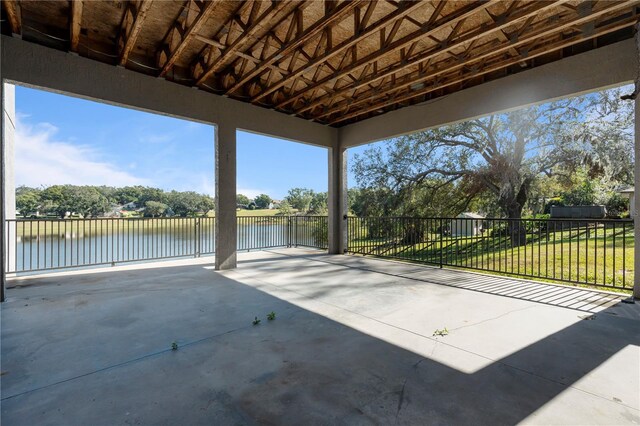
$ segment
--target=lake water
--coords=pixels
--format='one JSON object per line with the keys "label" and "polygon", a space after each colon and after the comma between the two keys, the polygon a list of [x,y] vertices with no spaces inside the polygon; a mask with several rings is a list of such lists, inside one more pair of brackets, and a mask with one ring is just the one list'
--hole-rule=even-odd
{"label": "lake water", "polygon": [[[57,225],[54,232],[50,229],[34,230],[33,224],[26,225],[18,221],[17,236],[15,225],[9,233],[9,258],[11,262],[8,272],[24,272],[40,270],[158,259],[174,257],[212,255],[215,251],[215,230],[213,220],[204,221],[195,226],[195,222],[187,220],[179,220],[167,226],[140,226],[134,222],[125,226],[103,226],[97,232],[95,224],[91,230],[85,223],[78,227]],[[290,226],[285,217],[272,220],[253,221],[239,220],[237,246],[238,250],[247,250],[300,244],[298,245],[316,246],[313,236],[307,226]]]}

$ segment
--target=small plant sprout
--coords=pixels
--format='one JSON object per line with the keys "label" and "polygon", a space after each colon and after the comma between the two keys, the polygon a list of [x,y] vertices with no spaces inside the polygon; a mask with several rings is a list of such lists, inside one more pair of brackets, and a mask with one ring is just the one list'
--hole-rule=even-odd
{"label": "small plant sprout", "polygon": [[173,341],[171,345],[171,348],[173,351],[178,350],[178,345],[176,341]]}
{"label": "small plant sprout", "polygon": [[433,334],[433,336],[445,336],[449,334],[449,332],[447,328],[446,327],[442,329],[436,329]]}
{"label": "small plant sprout", "polygon": [[252,323],[255,327],[255,325],[259,325],[261,321],[260,318],[259,320],[257,316],[256,316],[253,321]]}
{"label": "small plant sprout", "polygon": [[276,313],[273,311],[272,311],[267,315],[267,319],[270,321],[275,320],[276,318]]}

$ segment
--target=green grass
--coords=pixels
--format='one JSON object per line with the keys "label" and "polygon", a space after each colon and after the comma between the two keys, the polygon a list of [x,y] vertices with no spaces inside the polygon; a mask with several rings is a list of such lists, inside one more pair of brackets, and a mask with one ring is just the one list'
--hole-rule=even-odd
{"label": "green grass", "polygon": [[[38,220],[16,221],[17,236],[24,237],[64,236],[70,234],[87,236],[106,234],[114,232],[152,232],[169,229],[186,232],[194,227],[197,218],[143,218],[109,219],[90,219]],[[214,218],[201,218],[201,226],[211,226]]]}
{"label": "green grass", "polygon": [[634,244],[632,227],[627,225],[623,234],[621,227],[615,230],[602,227],[588,230],[569,230],[546,233],[542,231],[528,234],[527,245],[512,248],[510,239],[503,236],[462,237],[458,238],[445,237],[441,242],[438,234],[428,234],[421,243],[410,245],[402,245],[399,238],[367,238],[366,229],[361,229],[359,234],[355,232],[360,238],[350,240],[350,251],[417,262],[429,263],[438,265],[442,257],[443,265],[471,268],[507,275],[523,275],[545,280],[556,281],[562,280],[582,283],[586,285],[595,285],[613,287],[620,289],[632,289],[634,274],[633,266]]}
{"label": "green grass", "polygon": [[236,213],[238,217],[255,216],[274,216],[279,213],[279,209],[260,209],[254,210],[238,209]]}
{"label": "green grass", "polygon": [[[186,233],[188,229],[193,229],[196,220],[200,218],[201,226],[212,226],[215,216],[213,212],[205,217],[196,218],[192,217],[186,218],[177,217],[167,218],[144,218],[140,217],[122,218],[114,218],[80,219],[76,218],[66,219],[44,219],[38,220],[32,219],[16,221],[17,236],[24,237],[63,236],[67,234],[98,235],[114,232],[151,232],[171,229],[179,231],[181,227]],[[239,209],[236,217],[272,217],[277,215],[280,210],[274,209],[249,210]]]}

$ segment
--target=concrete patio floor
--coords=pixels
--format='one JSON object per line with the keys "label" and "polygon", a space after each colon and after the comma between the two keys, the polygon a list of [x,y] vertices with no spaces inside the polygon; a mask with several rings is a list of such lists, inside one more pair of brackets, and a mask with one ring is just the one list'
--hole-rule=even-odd
{"label": "concrete patio floor", "polygon": [[[298,248],[239,254],[238,270],[214,272],[211,257],[52,274],[12,280],[7,302],[2,305],[1,413],[3,425],[88,424],[440,424],[640,424],[640,305],[621,304],[617,296],[598,292],[350,256],[332,256]],[[435,337],[433,332],[446,328],[449,334]],[[272,310],[278,315],[274,322],[265,318]],[[256,315],[263,321],[255,327],[251,323]],[[174,340],[180,349],[171,351]]]}

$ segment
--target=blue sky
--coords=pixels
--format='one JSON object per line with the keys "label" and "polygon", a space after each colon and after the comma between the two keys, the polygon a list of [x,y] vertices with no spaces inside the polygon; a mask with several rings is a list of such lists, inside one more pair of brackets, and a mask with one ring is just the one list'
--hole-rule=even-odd
{"label": "blue sky", "polygon": [[[168,190],[191,190],[214,195],[214,127],[205,125],[17,86],[16,93],[17,127],[16,150],[16,185],[49,186],[55,184],[76,184],[121,186],[138,184],[158,187]],[[327,191],[327,153],[325,149],[239,131],[238,136],[237,182],[238,192],[252,197],[264,192],[277,199],[283,198],[291,187],[306,187],[318,191]]]}

